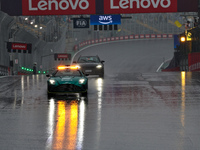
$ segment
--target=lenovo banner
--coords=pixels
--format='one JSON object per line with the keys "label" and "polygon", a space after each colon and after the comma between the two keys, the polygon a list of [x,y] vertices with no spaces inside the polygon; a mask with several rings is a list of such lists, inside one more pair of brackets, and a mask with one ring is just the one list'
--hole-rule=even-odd
{"label": "lenovo banner", "polygon": [[41,15],[69,15],[88,14],[94,14],[96,13],[95,0],[1,0],[1,10],[13,16],[17,16],[24,15],[22,16]]}
{"label": "lenovo banner", "polygon": [[198,0],[1,0],[1,11],[5,12],[12,16],[18,16],[22,15],[26,16],[37,15],[71,15],[92,14],[100,14],[98,15],[107,14],[114,14],[137,13],[156,13],[179,12],[198,12]]}
{"label": "lenovo banner", "polygon": [[23,2],[22,9],[23,15],[56,15],[75,14],[95,14],[95,1],[93,0],[52,0],[54,1],[46,0],[22,0]]}
{"label": "lenovo banner", "polygon": [[7,42],[7,48],[8,52],[14,52],[15,53],[16,52],[21,53],[23,50],[23,53],[31,53],[32,49],[32,44],[28,43],[21,43]]}
{"label": "lenovo banner", "polygon": [[[121,13],[156,13],[173,12],[177,12],[178,10],[178,1],[180,0],[104,0],[104,13],[109,14],[116,14],[120,12]],[[183,1],[185,0],[181,0]],[[190,7],[189,5],[188,7]]]}
{"label": "lenovo banner", "polygon": [[66,60],[71,59],[71,54],[65,53],[55,53],[54,55],[54,59],[57,60]]}
{"label": "lenovo banner", "polygon": [[12,43],[12,48],[10,49],[18,49],[23,50],[27,50],[27,44],[21,43]]}

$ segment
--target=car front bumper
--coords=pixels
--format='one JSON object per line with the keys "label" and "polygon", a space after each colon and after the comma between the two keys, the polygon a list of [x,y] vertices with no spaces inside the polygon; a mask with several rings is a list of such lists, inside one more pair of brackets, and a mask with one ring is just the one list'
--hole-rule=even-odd
{"label": "car front bumper", "polygon": [[78,86],[73,84],[61,84],[56,86],[52,85],[48,85],[48,93],[82,93],[87,92],[87,86],[85,85]]}

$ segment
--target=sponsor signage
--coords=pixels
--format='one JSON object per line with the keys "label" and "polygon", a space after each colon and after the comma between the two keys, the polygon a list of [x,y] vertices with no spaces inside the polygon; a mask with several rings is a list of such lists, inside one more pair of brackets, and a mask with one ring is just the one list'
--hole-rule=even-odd
{"label": "sponsor signage", "polygon": [[140,13],[165,12],[177,12],[177,0],[104,0],[104,13],[109,13],[107,14],[114,13]]}
{"label": "sponsor signage", "polygon": [[27,53],[25,52],[31,53],[32,49],[32,44],[28,43],[19,43],[11,42],[7,42],[7,48],[8,52],[14,52],[14,53],[18,51],[18,53],[21,53],[23,50],[23,53]]}
{"label": "sponsor signage", "polygon": [[59,54],[58,53],[57,58],[68,58],[68,54]]}
{"label": "sponsor signage", "polygon": [[66,60],[71,59],[71,54],[65,53],[55,53],[54,55],[54,59],[57,60]]}
{"label": "sponsor signage", "polygon": [[9,15],[13,16],[17,16],[46,15],[68,15],[95,14],[114,14],[149,13],[156,13],[179,12],[198,12],[198,0],[1,0],[1,10]]}
{"label": "sponsor signage", "polygon": [[27,50],[27,44],[19,43],[12,43],[12,48],[10,49],[18,49],[23,50]]}
{"label": "sponsor signage", "polygon": [[72,27],[77,28],[89,28],[89,18],[73,18],[73,24],[74,26]]}
{"label": "sponsor signage", "polygon": [[187,31],[187,29],[185,34],[186,34],[187,41],[192,41],[192,33]]}
{"label": "sponsor signage", "polygon": [[95,14],[96,12],[94,5],[95,7],[95,1],[93,0],[22,0],[22,15],[57,15],[82,14]]}
{"label": "sponsor signage", "polygon": [[121,24],[121,15],[91,15],[90,18],[90,25],[114,25]]}

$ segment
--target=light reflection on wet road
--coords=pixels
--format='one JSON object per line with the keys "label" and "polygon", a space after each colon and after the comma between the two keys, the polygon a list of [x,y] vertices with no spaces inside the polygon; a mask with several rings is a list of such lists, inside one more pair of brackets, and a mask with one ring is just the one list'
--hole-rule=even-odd
{"label": "light reflection on wet road", "polygon": [[8,149],[25,150],[29,149],[66,150],[127,150],[133,149],[138,150],[200,150],[200,94],[199,90],[200,86],[199,73],[182,72],[166,73],[162,73],[148,72],[150,73],[131,72],[112,74],[109,70],[104,79],[96,77],[89,77],[89,88],[88,97],[75,97],[58,96],[47,100],[46,89],[46,77],[43,75],[17,76],[0,78],[0,141],[1,149]]}
{"label": "light reflection on wet road", "polygon": [[[126,74],[128,81],[120,79],[124,76],[117,76],[114,78],[105,77],[104,79],[98,78],[89,78],[89,93],[87,98],[82,97],[78,98],[74,97],[67,98],[64,96],[56,97],[57,99],[52,98],[48,100],[46,94],[45,76],[25,76],[13,78],[9,77],[0,80],[1,83],[12,79],[16,86],[10,92],[12,96],[3,96],[7,91],[1,92],[1,114],[0,118],[1,122],[0,128],[1,134],[0,144],[6,149],[64,149],[68,150],[79,149],[156,149],[171,149],[198,150],[200,146],[199,142],[200,136],[200,121],[199,117],[200,113],[200,98],[199,89],[200,85],[199,77],[200,73],[178,72],[176,73],[144,73],[138,79],[138,74]],[[132,81],[128,80],[130,76],[134,77]]]}

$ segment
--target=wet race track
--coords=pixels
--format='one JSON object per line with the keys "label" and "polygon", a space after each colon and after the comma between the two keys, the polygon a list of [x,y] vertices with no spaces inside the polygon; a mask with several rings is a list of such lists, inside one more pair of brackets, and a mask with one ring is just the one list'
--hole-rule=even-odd
{"label": "wet race track", "polygon": [[79,55],[99,55],[101,59],[105,61],[105,78],[89,77],[89,86],[88,97],[71,96],[67,98],[64,96],[48,99],[46,92],[46,82],[47,78],[43,75],[18,76],[0,77],[0,144],[2,150],[52,150],[137,150],[199,150],[200,148],[200,85],[200,73],[180,72],[174,72],[156,73],[157,69],[164,59],[172,58],[173,54],[173,40],[159,40],[147,41],[140,40],[101,45],[89,48],[78,53],[74,59],[76,60]]}

